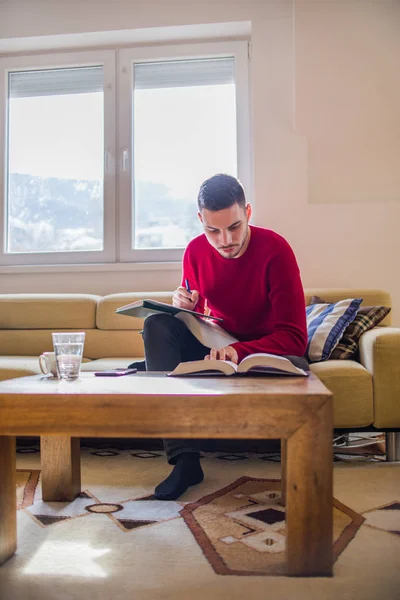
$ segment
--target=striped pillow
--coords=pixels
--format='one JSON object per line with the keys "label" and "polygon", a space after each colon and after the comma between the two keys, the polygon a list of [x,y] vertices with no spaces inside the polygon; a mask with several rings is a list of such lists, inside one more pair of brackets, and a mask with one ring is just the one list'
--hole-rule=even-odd
{"label": "striped pillow", "polygon": [[[356,316],[352,322],[348,325],[339,342],[331,354],[330,359],[338,359],[342,360],[351,358],[357,360],[358,358],[358,346],[360,338],[365,332],[379,325],[384,318],[389,314],[392,308],[383,306],[361,306],[358,311]],[[317,296],[312,296],[310,304],[329,304],[329,302],[322,299]]]}
{"label": "striped pillow", "polygon": [[353,321],[362,302],[362,298],[356,299],[347,299],[329,304],[315,304],[306,307],[308,338],[306,357],[310,363],[328,360],[343,334],[349,323]]}

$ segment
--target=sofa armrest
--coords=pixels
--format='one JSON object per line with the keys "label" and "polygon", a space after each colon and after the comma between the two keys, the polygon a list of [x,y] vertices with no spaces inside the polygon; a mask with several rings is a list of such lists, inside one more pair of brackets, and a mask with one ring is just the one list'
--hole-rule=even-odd
{"label": "sofa armrest", "polygon": [[359,342],[360,356],[360,362],[372,375],[373,379],[374,421],[374,427],[392,429],[400,427],[400,328],[386,327],[379,327],[366,332],[362,335]]}

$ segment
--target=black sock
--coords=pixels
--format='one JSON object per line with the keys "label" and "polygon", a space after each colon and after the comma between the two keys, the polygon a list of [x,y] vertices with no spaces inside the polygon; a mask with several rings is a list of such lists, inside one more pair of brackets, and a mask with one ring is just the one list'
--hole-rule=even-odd
{"label": "black sock", "polygon": [[169,476],[155,488],[154,496],[160,500],[175,500],[180,496],[191,486],[199,483],[205,478],[200,463],[200,456],[196,453],[184,453],[178,457],[173,470]]}
{"label": "black sock", "polygon": [[146,371],[146,365],[145,360],[141,361],[137,361],[132,363],[127,367],[128,369],[133,368],[137,368],[138,371]]}

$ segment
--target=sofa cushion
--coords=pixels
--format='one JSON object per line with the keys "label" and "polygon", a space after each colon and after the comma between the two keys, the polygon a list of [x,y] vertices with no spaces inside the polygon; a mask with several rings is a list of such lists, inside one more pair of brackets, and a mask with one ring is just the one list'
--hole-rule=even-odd
{"label": "sofa cushion", "polygon": [[143,356],[133,357],[114,357],[94,360],[82,364],[81,370],[84,372],[90,372],[106,370],[112,370],[118,368],[127,368],[129,364],[135,361],[139,361],[143,360]]}
{"label": "sofa cushion", "polygon": [[100,296],[85,294],[27,294],[0,294],[0,329],[49,329],[54,331],[68,329],[77,331],[95,327],[97,303]]}
{"label": "sofa cushion", "polygon": [[[15,378],[29,376],[31,375],[42,374],[39,366],[38,356],[27,356],[11,355],[9,356],[0,356],[0,381]],[[83,359],[83,363],[90,362],[88,359]]]}
{"label": "sofa cushion", "polygon": [[94,329],[86,332],[84,351],[84,356],[92,360],[97,359],[105,359],[111,357],[132,357],[131,363],[136,356],[144,357],[144,348],[142,336],[138,331],[133,330],[108,330]]}
{"label": "sofa cushion", "polygon": [[[8,379],[33,375],[41,374],[38,357],[34,356],[0,356],[0,382]],[[131,356],[127,357],[116,357],[94,360],[92,361],[86,358],[83,359],[81,369],[84,372],[90,372],[127,367],[131,362],[136,361],[143,360],[143,356]]]}
{"label": "sofa cushion", "polygon": [[[53,351],[52,330],[48,329],[9,329],[0,329],[0,346],[3,350],[3,355],[10,356],[38,356],[44,352],[49,351]],[[62,331],[69,331],[62,328],[58,328]],[[77,331],[75,329],[71,331]]]}
{"label": "sofa cushion", "polygon": [[[88,359],[106,358],[112,356],[116,357],[133,356],[143,356],[144,352],[142,336],[136,331],[127,330],[125,331],[106,331],[95,329],[85,330],[84,357]],[[3,353],[7,352],[7,356],[37,356],[46,351],[53,351],[53,345],[52,341],[51,330],[4,330],[0,329],[0,348],[3,348]]]}
{"label": "sofa cushion", "polygon": [[353,299],[349,298],[335,303],[327,304],[316,304],[307,306],[306,309],[308,336],[308,342],[306,355],[310,363],[328,360],[348,325],[355,317],[363,298]]}
{"label": "sofa cushion", "polygon": [[334,428],[341,428],[362,427],[371,425],[374,420],[373,395],[373,383],[371,374],[360,364],[351,360],[328,360],[330,361],[317,363],[310,365],[311,370],[326,386],[333,394]]}
{"label": "sofa cushion", "polygon": [[0,356],[0,381],[20,377],[28,376],[41,373],[38,361],[38,357],[32,356]]}
{"label": "sofa cushion", "polygon": [[107,295],[100,299],[98,303],[96,323],[97,328],[105,330],[141,330],[143,327],[143,319],[114,313],[116,309],[125,305],[138,301],[151,298],[152,299],[171,304],[172,302],[172,292],[149,292],[145,293],[133,292],[131,293],[122,293]]}
{"label": "sofa cushion", "polygon": [[[360,306],[356,316],[352,322],[347,326],[339,342],[331,354],[330,359],[348,359],[355,356],[358,351],[358,345],[361,335],[365,332],[379,325],[392,309],[390,307],[380,306]],[[328,302],[316,296],[312,296],[310,304],[328,304]]]}

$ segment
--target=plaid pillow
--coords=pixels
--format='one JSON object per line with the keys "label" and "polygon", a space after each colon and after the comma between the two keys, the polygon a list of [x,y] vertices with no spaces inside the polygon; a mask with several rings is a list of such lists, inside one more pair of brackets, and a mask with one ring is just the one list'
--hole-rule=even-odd
{"label": "plaid pillow", "polygon": [[[347,326],[341,338],[331,354],[330,359],[345,359],[356,358],[358,351],[358,346],[359,340],[362,334],[378,325],[389,313],[392,308],[383,306],[360,306],[356,316],[352,322]],[[310,304],[328,304],[330,303],[316,296],[312,296]]]}

